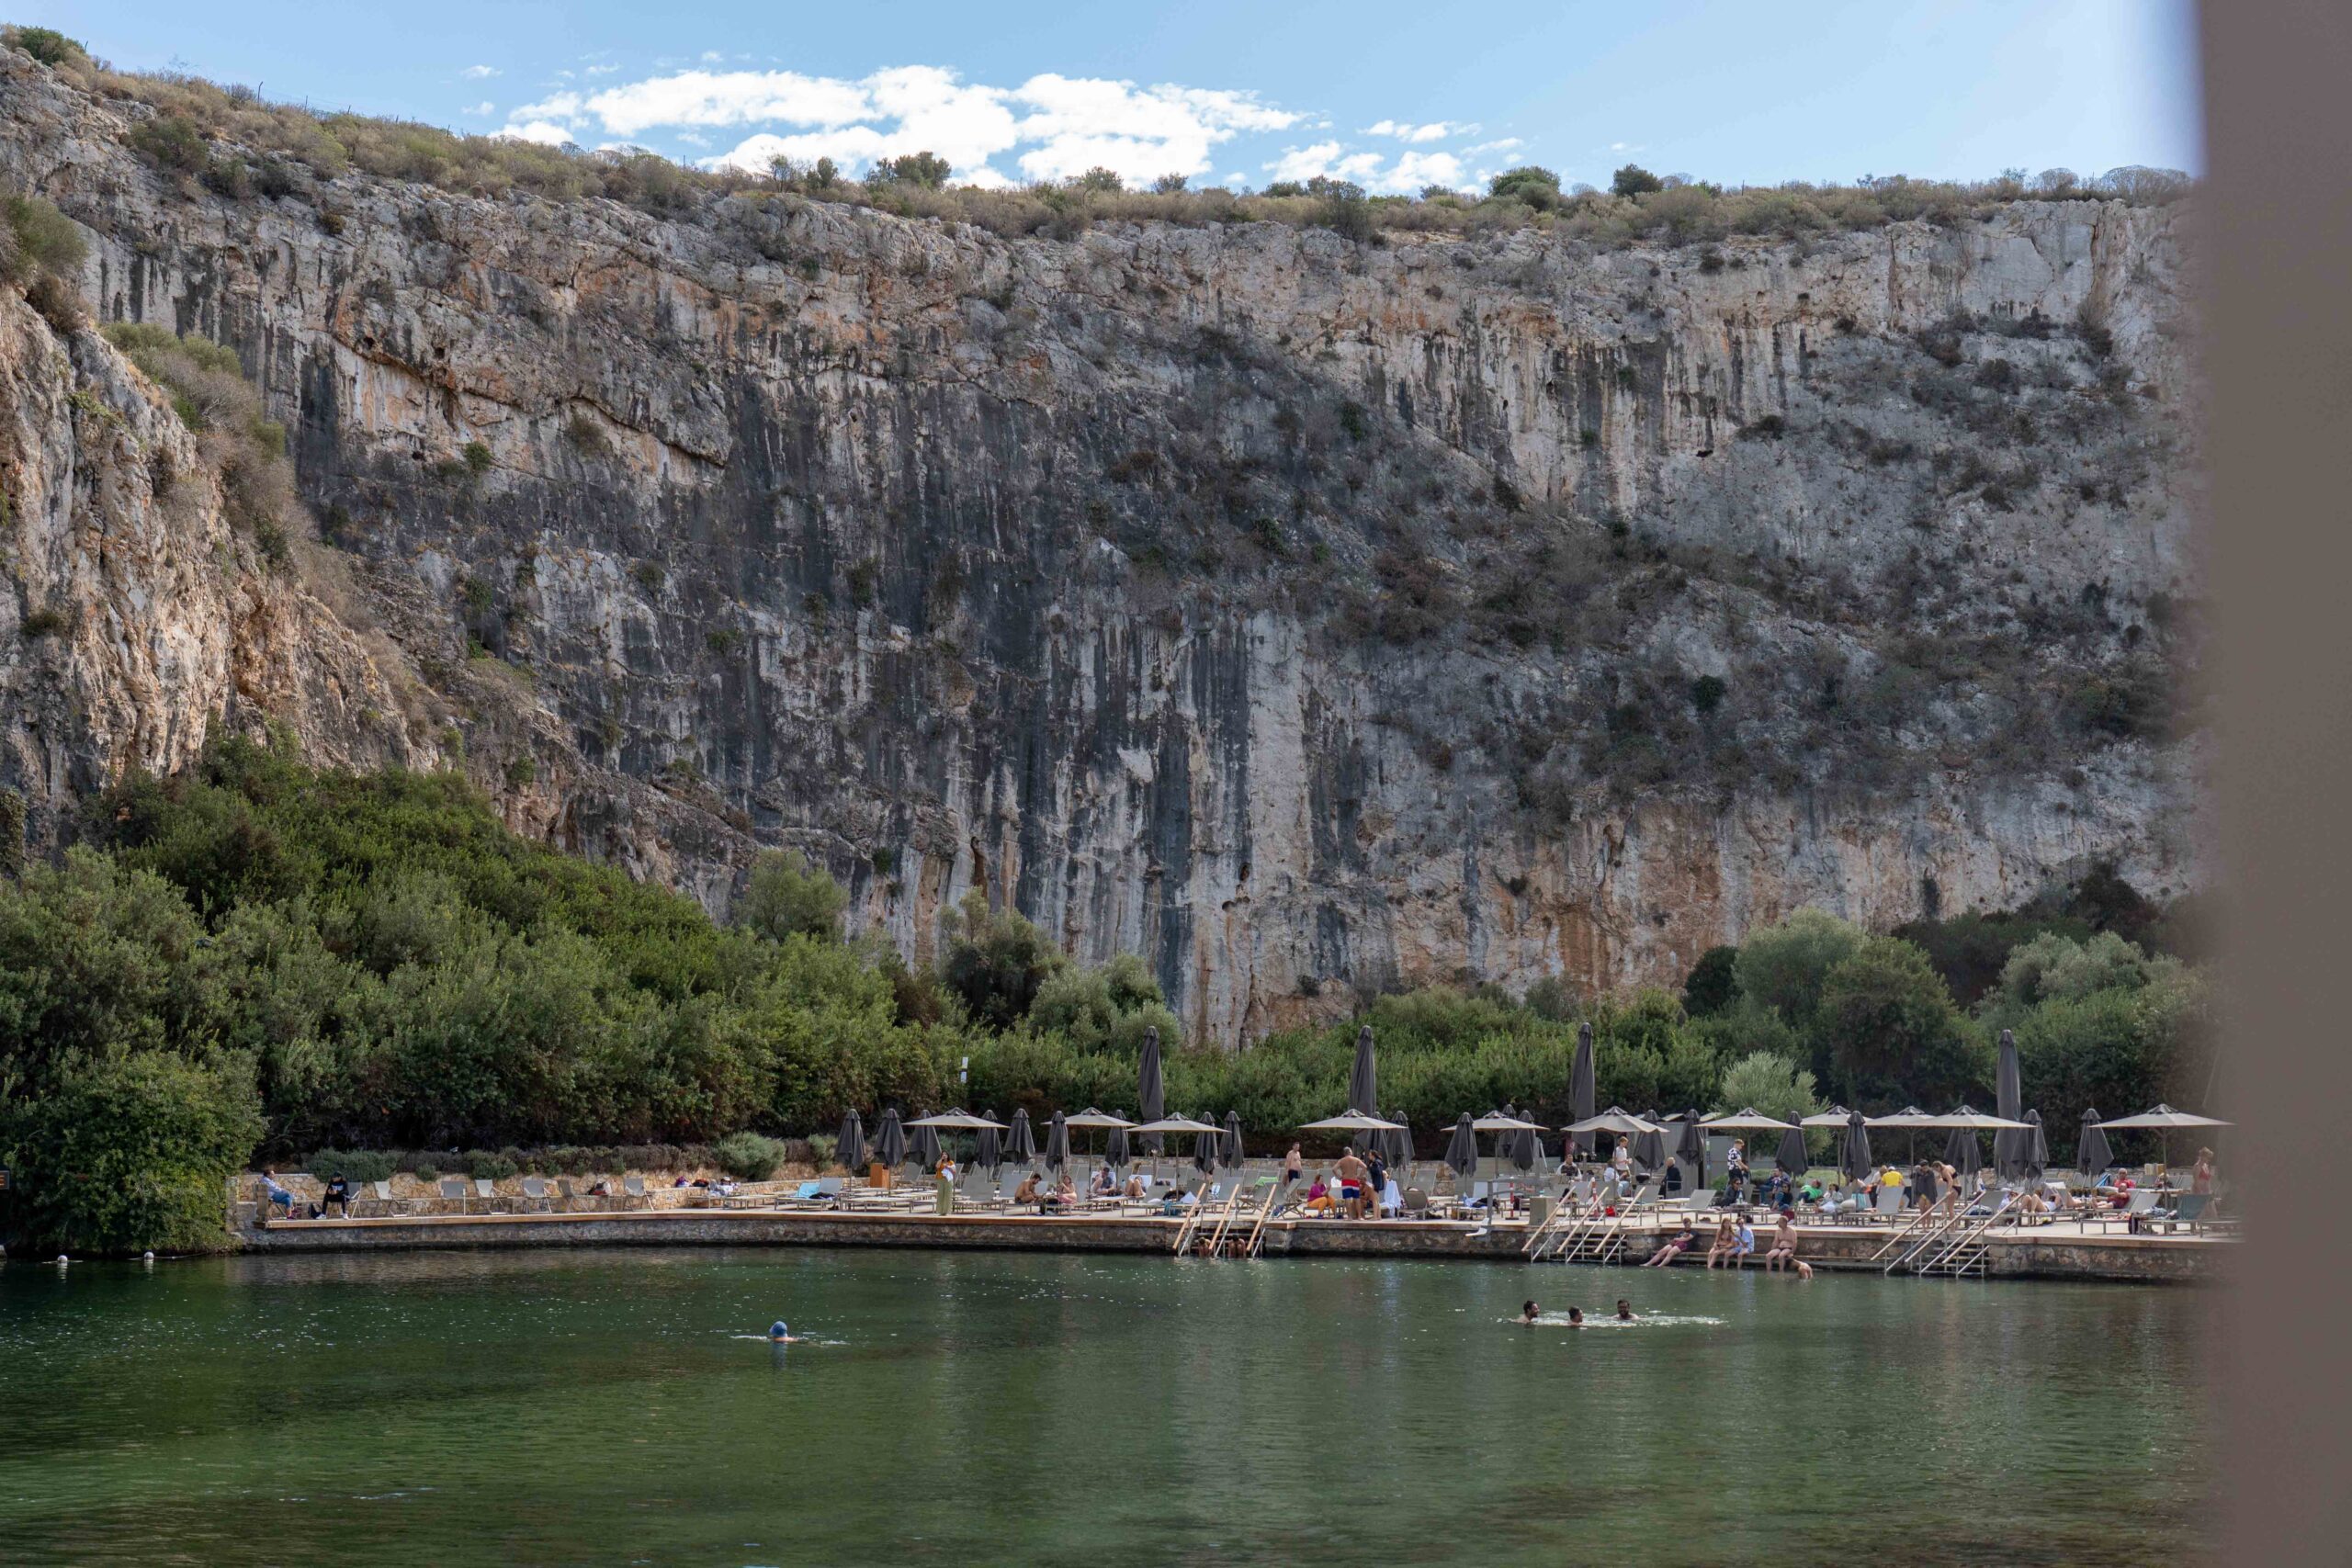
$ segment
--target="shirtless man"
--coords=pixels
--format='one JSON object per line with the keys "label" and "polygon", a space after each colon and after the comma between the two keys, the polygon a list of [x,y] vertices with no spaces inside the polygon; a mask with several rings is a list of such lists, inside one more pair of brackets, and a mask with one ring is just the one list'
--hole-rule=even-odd
{"label": "shirtless man", "polygon": [[1764,1258],[1767,1273],[1777,1271],[1784,1262],[1793,1266],[1797,1240],[1792,1218],[1785,1211],[1779,1217],[1770,1246]]}
{"label": "shirtless man", "polygon": [[1369,1168],[1350,1145],[1335,1167],[1335,1173],[1340,1180],[1346,1215],[1351,1220],[1363,1218],[1364,1184],[1369,1175]]}

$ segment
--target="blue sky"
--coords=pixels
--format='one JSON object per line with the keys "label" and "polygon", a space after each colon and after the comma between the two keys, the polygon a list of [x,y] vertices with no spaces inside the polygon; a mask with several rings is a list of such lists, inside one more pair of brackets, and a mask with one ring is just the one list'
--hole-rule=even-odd
{"label": "blue sky", "polygon": [[1874,0],[1871,3],[1543,0],[1456,5],[1192,0],[1182,6],[930,3],[628,5],[421,1],[364,6],[246,0],[226,10],[152,0],[17,4],[8,18],[59,27],[128,70],[178,69],[294,100],[589,145],[639,144],[688,162],[830,155],[854,171],[871,157],[935,150],[978,183],[1015,183],[1107,164],[1137,180],[1181,172],[1201,186],[1338,173],[1378,190],[1471,183],[1527,161],[1597,185],[1622,163],[1734,184],[1905,175],[1965,177],[2061,166],[2089,175],[2125,163],[2201,167],[2189,0]]}

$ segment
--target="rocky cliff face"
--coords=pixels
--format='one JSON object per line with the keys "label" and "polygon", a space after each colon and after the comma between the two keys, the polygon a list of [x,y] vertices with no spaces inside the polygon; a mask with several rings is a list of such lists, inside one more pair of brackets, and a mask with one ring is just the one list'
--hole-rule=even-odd
{"label": "rocky cliff face", "polygon": [[[2015,204],[1984,223],[1599,254],[1537,233],[1349,241],[1321,229],[1122,226],[1022,241],[786,197],[714,200],[669,220],[604,203],[481,198],[351,176],[232,202],[158,175],[120,143],[138,107],[90,101],[9,55],[0,166],[89,228],[94,309],[232,344],[290,430],[303,491],[363,616],[337,619],[311,588],[225,569],[202,508],[175,521],[139,484],[173,436],[89,342],[61,347],[20,310],[0,326],[17,547],[19,610],[74,596],[77,630],[8,649],[7,770],[45,799],[131,762],[169,768],[217,721],[272,713],[325,757],[463,761],[523,830],[672,881],[720,908],[758,845],[797,845],[851,885],[854,911],[921,957],[967,889],[1020,906],[1084,959],[1140,951],[1203,1034],[1231,1041],[1342,1003],[1349,988],[1445,979],[1677,980],[1703,948],[1804,903],[1875,923],[2018,899],[2100,859],[2154,895],[2194,882],[2194,744],[2166,731],[2167,692],[2188,647],[2189,385],[2177,339],[2178,213],[2095,203]],[[129,412],[120,429],[65,408],[84,382]]]}

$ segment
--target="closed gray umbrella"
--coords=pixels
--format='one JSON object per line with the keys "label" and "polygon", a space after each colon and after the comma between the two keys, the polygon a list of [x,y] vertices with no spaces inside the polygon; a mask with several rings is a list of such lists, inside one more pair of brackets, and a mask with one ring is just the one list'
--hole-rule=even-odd
{"label": "closed gray umbrella", "polygon": [[837,1141],[836,1157],[844,1168],[854,1171],[865,1161],[866,1143],[861,1118],[857,1111],[853,1108],[845,1114]]}
{"label": "closed gray umbrella", "polygon": [[2087,1108],[2084,1111],[2078,1134],[2076,1168],[2084,1175],[2095,1177],[2106,1171],[2114,1162],[2108,1138],[2095,1108]]}
{"label": "closed gray umbrella", "polygon": [[920,1168],[926,1170],[935,1169],[941,1160],[941,1147],[936,1130],[933,1126],[922,1125],[914,1128],[910,1145],[910,1156]]}
{"label": "closed gray umbrella", "polygon": [[1860,1179],[1874,1169],[1866,1119],[1858,1111],[1849,1112],[1841,1141],[1839,1167],[1841,1173],[1849,1179]]}
{"label": "closed gray umbrella", "polygon": [[1216,1168],[1223,1140],[1222,1131],[1213,1128],[1196,1134],[1192,1164],[1203,1174],[1208,1174]]}
{"label": "closed gray umbrella", "polygon": [[1239,1168],[1246,1157],[1241,1123],[1237,1111],[1228,1111],[1219,1153],[1219,1163],[1227,1169]]}
{"label": "closed gray umbrella", "polygon": [[1680,1136],[1675,1152],[1678,1160],[1689,1163],[1697,1174],[1696,1185],[1706,1186],[1706,1135],[1698,1111],[1693,1107],[1683,1116]]}
{"label": "closed gray umbrella", "polygon": [[[1534,1168],[1540,1159],[1540,1148],[1533,1127],[1525,1127],[1505,1134],[1500,1156],[1516,1169],[1524,1172]],[[1514,1106],[1507,1102],[1503,1112],[1505,1116],[1516,1118],[1521,1114]]]}
{"label": "closed gray umbrella", "polygon": [[[1001,1135],[993,1126],[979,1130],[975,1155],[975,1164],[993,1177],[1003,1164]],[[984,1112],[986,1119],[992,1122],[996,1120],[993,1111]]]}
{"label": "closed gray umbrella", "polygon": [[2037,1109],[2025,1112],[2025,1118],[2031,1125],[2030,1134],[2018,1134],[2025,1146],[2023,1152],[2024,1174],[2033,1178],[2041,1177],[2049,1165],[2049,1152],[2041,1119]]}
{"label": "closed gray umbrella", "polygon": [[1124,1127],[1113,1128],[1106,1143],[1104,1162],[1114,1169],[1125,1168],[1130,1162],[1131,1156],[1127,1128]]}
{"label": "closed gray umbrella", "polygon": [[884,1112],[874,1144],[874,1151],[876,1161],[888,1168],[895,1168],[905,1162],[907,1152],[907,1142],[897,1108],[888,1108]]}
{"label": "closed gray umbrella", "polygon": [[1775,1165],[1781,1170],[1793,1177],[1802,1175],[1810,1164],[1804,1132],[1799,1128],[1792,1127],[1782,1134],[1775,1156]]}
{"label": "closed gray umbrella", "polygon": [[1645,1119],[1654,1123],[1649,1130],[1634,1134],[1632,1154],[1636,1164],[1645,1170],[1657,1171],[1663,1168],[1667,1160],[1663,1130],[1657,1124],[1657,1119],[1654,1113]]}
{"label": "closed gray umbrella", "polygon": [[1360,1029],[1349,1084],[1347,1105],[1376,1114],[1377,1099],[1374,1031],[1367,1023]]}
{"label": "closed gray umbrella", "polygon": [[1479,1157],[1476,1134],[1470,1114],[1464,1111],[1459,1117],[1442,1156],[1443,1163],[1460,1178],[1466,1178],[1475,1170]]}
{"label": "closed gray umbrella", "polygon": [[[1592,1120],[1596,1112],[1596,1093],[1592,1026],[1588,1021],[1578,1026],[1578,1041],[1573,1062],[1570,1086],[1572,1122],[1579,1123]],[[1590,1153],[1599,1145],[1586,1135],[1571,1135],[1568,1141],[1570,1148],[1563,1152]]]}
{"label": "closed gray umbrella", "polygon": [[1983,1168],[1984,1162],[1980,1140],[1975,1130],[1965,1127],[1956,1127],[1952,1131],[1945,1150],[1944,1161],[1952,1167],[1957,1175],[1965,1176],[1973,1174]]}
{"label": "closed gray umbrella", "polygon": [[[1146,1030],[1139,1063],[1139,1120],[1147,1124],[1165,1118],[1165,1098],[1160,1041],[1156,1026]],[[1147,1153],[1157,1157],[1164,1152],[1164,1142],[1159,1134],[1147,1134],[1144,1145]]]}
{"label": "closed gray umbrella", "polygon": [[1052,1117],[1044,1152],[1044,1161],[1047,1169],[1058,1171],[1069,1162],[1069,1134],[1063,1112],[1057,1110]]}
{"label": "closed gray umbrella", "polygon": [[[2005,1120],[2022,1120],[2021,1081],[2018,1054],[2012,1030],[2005,1029],[2000,1032],[1996,1069],[1996,1114]],[[1994,1163],[2002,1177],[2013,1179],[2023,1174],[2030,1136],[2022,1129],[1996,1131],[1994,1141]]]}
{"label": "closed gray umbrella", "polygon": [[1397,1127],[1381,1134],[1384,1153],[1390,1166],[1397,1168],[1409,1167],[1415,1158],[1411,1130],[1401,1114],[1392,1114],[1385,1119],[1397,1122]]}
{"label": "closed gray umbrella", "polygon": [[1007,1162],[1025,1166],[1035,1161],[1037,1152],[1034,1134],[1026,1108],[1017,1110],[1013,1114],[1007,1137],[1005,1156]]}

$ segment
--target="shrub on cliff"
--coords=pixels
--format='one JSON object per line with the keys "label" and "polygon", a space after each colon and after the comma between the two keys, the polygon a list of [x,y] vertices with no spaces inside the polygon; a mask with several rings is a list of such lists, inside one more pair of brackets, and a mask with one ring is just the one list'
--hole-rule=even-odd
{"label": "shrub on cliff", "polygon": [[831,876],[798,855],[786,852],[767,852],[756,856],[744,891],[733,911],[734,924],[775,942],[796,933],[825,940],[839,940],[846,893]]}
{"label": "shrub on cliff", "polygon": [[283,558],[286,536],[300,525],[300,504],[286,451],[284,427],[269,417],[259,389],[244,378],[234,350],[194,334],[179,335],[160,325],[118,321],[102,328],[107,338],[144,374],[164,388],[182,423],[198,436],[198,444],[220,475],[229,520],[262,546],[266,556]]}

